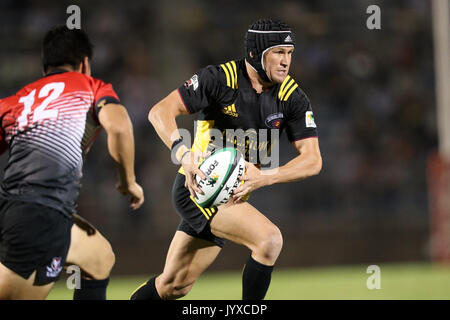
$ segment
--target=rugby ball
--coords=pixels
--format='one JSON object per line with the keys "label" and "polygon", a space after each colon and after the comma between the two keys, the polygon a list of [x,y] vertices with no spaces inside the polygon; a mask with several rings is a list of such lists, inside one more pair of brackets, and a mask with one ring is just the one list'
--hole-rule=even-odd
{"label": "rugby ball", "polygon": [[204,194],[197,194],[196,201],[199,206],[206,208],[218,206],[227,202],[232,195],[234,190],[238,187],[241,182],[239,179],[244,173],[245,169],[245,163],[244,158],[241,152],[234,148],[224,148],[216,151],[208,157],[200,164],[199,168],[207,177],[204,181],[200,176],[196,175],[196,180],[198,187],[202,190]]}

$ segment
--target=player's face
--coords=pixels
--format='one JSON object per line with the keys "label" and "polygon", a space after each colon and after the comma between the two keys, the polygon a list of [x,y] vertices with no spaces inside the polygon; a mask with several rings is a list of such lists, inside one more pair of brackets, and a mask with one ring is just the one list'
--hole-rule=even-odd
{"label": "player's face", "polygon": [[282,83],[285,79],[288,74],[291,62],[292,54],[295,49],[291,46],[281,46],[270,49],[265,53],[264,58],[264,65],[268,78],[274,83]]}

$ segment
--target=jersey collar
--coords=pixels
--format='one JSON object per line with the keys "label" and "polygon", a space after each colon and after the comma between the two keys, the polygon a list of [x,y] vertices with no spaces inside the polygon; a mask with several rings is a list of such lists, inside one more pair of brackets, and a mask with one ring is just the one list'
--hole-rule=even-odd
{"label": "jersey collar", "polygon": [[60,69],[56,69],[51,72],[45,75],[44,77],[46,77],[57,74],[61,74],[69,71],[61,69]]}

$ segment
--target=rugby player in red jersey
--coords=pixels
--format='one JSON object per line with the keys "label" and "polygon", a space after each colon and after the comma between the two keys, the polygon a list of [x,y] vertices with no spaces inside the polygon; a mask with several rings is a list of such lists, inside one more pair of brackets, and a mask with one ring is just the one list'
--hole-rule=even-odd
{"label": "rugby player in red jersey", "polygon": [[133,210],[139,208],[144,200],[143,190],[136,182],[134,167],[134,146],[133,127],[127,112],[111,85],[91,76],[91,62],[93,47],[85,32],[77,29],[70,30],[65,26],[58,26],[48,31],[44,38],[42,55],[44,76],[21,89],[14,95],[0,100],[0,141],[2,153],[8,150],[9,155],[0,189],[0,299],[45,299],[65,265],[74,264],[79,266],[83,275],[80,289],[75,289],[74,299],[105,299],[109,276],[115,260],[111,245],[93,226],[76,214],[76,205],[79,194],[84,157],[102,127],[106,130],[109,153],[118,166],[119,176],[118,189],[120,193],[131,196],[130,205]]}

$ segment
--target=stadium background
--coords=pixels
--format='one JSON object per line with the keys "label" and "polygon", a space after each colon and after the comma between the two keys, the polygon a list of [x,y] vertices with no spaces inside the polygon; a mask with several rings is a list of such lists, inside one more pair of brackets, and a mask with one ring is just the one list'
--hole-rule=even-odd
{"label": "stadium background", "polygon": [[[396,1],[369,0],[333,1],[224,1],[139,1],[27,1],[1,0],[0,5],[0,97],[11,95],[24,85],[40,77],[40,42],[46,30],[55,24],[66,23],[66,8],[73,3],[81,7],[81,27],[87,31],[95,45],[92,75],[113,84],[133,120],[136,143],[136,170],[138,179],[146,193],[146,203],[136,213],[129,210],[127,201],[115,191],[115,168],[107,153],[105,134],[100,135],[87,157],[84,169],[83,186],[79,202],[79,213],[96,225],[112,244],[117,256],[113,275],[150,274],[161,271],[169,244],[179,220],[172,207],[170,193],[177,167],[170,162],[169,153],[147,120],[149,108],[186,80],[201,67],[243,57],[243,37],[250,23],[261,17],[281,18],[296,31],[297,44],[290,72],[310,98],[318,126],[324,167],[319,176],[295,184],[277,185],[253,192],[250,201],[280,227],[284,237],[284,247],[277,264],[278,268],[289,268],[430,261],[430,223],[427,192],[426,160],[437,144],[430,3],[426,0]],[[246,250],[229,242],[209,271],[240,270],[248,254]],[[368,30],[366,7],[375,3],[381,7],[381,30]],[[281,155],[280,163],[286,163],[295,153],[285,137],[280,145]],[[179,121],[180,126],[193,130],[192,116]]]}

